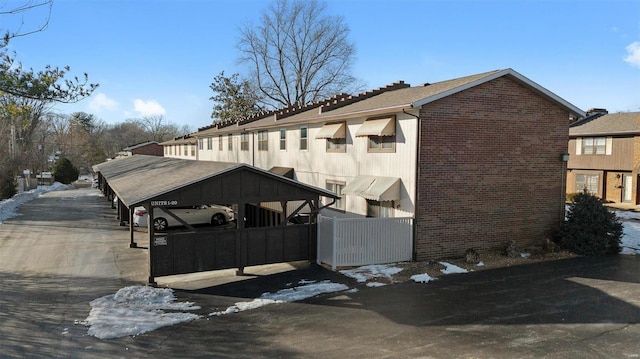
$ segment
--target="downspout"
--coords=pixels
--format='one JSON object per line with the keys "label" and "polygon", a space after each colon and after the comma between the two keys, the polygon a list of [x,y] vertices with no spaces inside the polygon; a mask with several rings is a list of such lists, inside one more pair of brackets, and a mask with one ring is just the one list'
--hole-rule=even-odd
{"label": "downspout", "polygon": [[417,252],[416,248],[417,238],[417,223],[418,213],[419,193],[418,189],[420,168],[421,146],[421,139],[420,116],[412,114],[408,112],[403,108],[402,111],[405,114],[416,118],[416,161],[414,183],[414,196],[415,200],[414,205],[413,237],[413,261],[417,261]]}

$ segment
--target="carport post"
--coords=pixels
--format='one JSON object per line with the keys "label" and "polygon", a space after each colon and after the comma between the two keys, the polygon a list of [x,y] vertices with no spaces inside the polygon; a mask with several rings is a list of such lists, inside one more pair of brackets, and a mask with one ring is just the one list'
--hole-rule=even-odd
{"label": "carport post", "polygon": [[148,284],[154,287],[157,287],[157,283],[155,282],[154,273],[154,238],[155,236],[153,222],[154,215],[153,214],[153,206],[149,205],[148,208],[148,214],[147,221],[149,237],[149,275]]}
{"label": "carport post", "polygon": [[134,240],[134,225],[133,221],[134,209],[132,205],[129,209],[129,221],[130,239],[130,243],[129,247],[132,248],[137,248],[137,244]]}

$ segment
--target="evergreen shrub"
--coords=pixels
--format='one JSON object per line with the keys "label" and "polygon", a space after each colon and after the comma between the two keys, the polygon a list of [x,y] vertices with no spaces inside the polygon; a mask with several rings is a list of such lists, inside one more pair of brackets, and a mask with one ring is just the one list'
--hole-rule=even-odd
{"label": "evergreen shrub", "polygon": [[559,229],[557,238],[559,245],[579,255],[599,255],[618,254],[621,250],[621,240],[623,233],[623,226],[619,217],[608,209],[599,198],[588,193],[579,193],[573,196],[572,202],[569,206],[565,220]]}
{"label": "evergreen shrub", "polygon": [[74,181],[78,180],[79,171],[71,162],[68,158],[62,157],[56,163],[53,169],[53,173],[56,181],[65,184],[69,184]]}

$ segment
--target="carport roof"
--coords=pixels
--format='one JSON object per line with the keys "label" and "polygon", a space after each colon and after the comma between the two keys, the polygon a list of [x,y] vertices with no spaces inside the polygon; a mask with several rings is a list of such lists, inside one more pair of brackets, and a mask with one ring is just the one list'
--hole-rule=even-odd
{"label": "carport roof", "polygon": [[172,191],[192,185],[235,170],[246,169],[308,191],[324,197],[339,198],[335,193],[324,189],[312,186],[245,164],[222,162],[199,161],[141,155],[136,155],[131,157],[110,161],[94,166],[94,170],[100,171],[123,204],[128,207],[135,206]]}

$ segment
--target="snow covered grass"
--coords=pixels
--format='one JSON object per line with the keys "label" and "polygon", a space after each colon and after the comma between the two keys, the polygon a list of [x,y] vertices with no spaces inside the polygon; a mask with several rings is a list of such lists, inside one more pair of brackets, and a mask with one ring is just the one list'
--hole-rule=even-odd
{"label": "snow covered grass", "polygon": [[19,193],[11,198],[0,201],[0,224],[7,219],[13,218],[19,215],[17,212],[17,208],[23,204],[32,200],[40,196],[40,195],[51,191],[62,190],[69,188],[69,186],[58,182],[56,182],[49,186],[39,186],[35,189]]}
{"label": "snow covered grass", "polygon": [[622,254],[626,254],[633,255],[640,254],[640,213],[628,211],[616,211],[617,216],[623,220],[624,232],[622,239]]}

